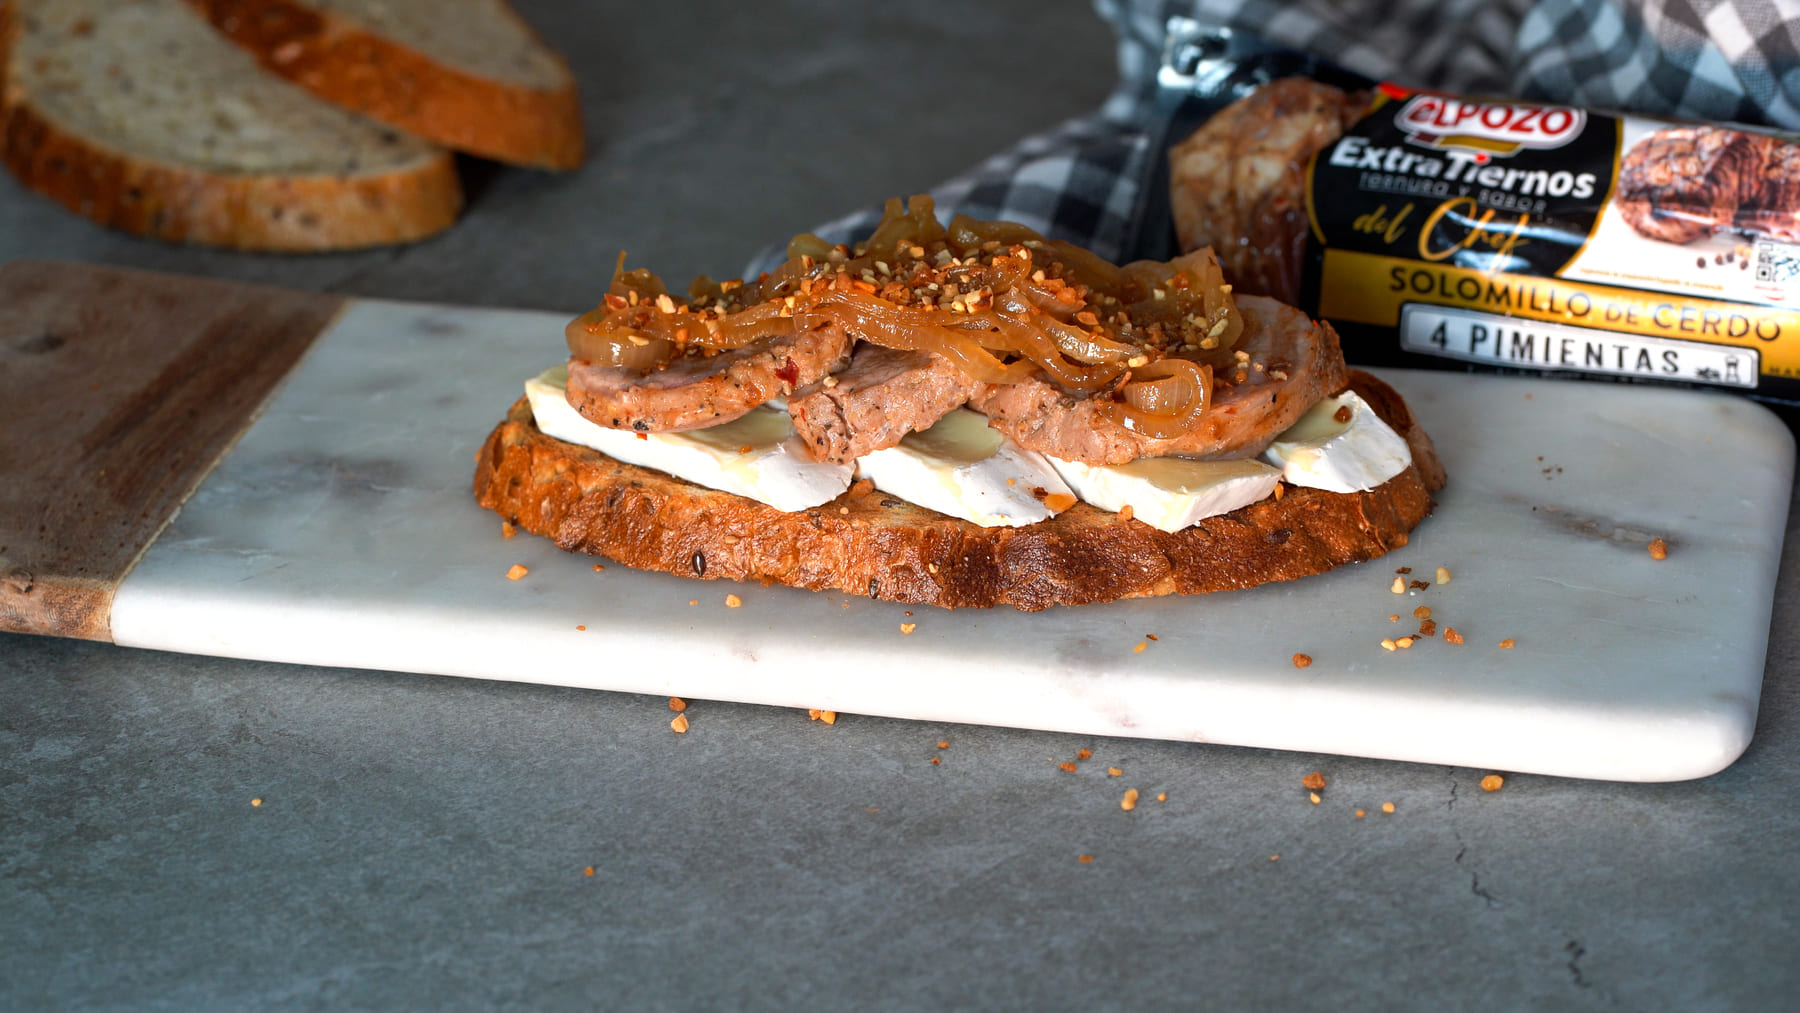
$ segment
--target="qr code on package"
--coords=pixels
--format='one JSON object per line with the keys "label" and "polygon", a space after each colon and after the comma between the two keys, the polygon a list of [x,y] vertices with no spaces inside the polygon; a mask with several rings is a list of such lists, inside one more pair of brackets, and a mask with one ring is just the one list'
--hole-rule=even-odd
{"label": "qr code on package", "polygon": [[1755,245],[1756,256],[1755,275],[1757,282],[1781,285],[1788,285],[1800,278],[1800,246],[1760,240]]}

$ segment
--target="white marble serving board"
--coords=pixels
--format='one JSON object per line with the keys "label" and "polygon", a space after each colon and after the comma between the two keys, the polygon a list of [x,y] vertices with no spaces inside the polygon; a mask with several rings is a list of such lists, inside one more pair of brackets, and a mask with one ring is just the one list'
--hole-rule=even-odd
{"label": "white marble serving board", "polygon": [[[1754,724],[1794,459],[1793,439],[1769,411],[1737,397],[1664,389],[1401,371],[1385,372],[1434,437],[1451,477],[1436,512],[1390,557],[1252,591],[1024,613],[908,607],[856,597],[642,573],[563,553],[536,536],[501,537],[499,518],[474,506],[470,489],[476,449],[532,374],[561,357],[563,315],[369,302],[356,303],[318,343],[120,587],[111,618],[117,643],[226,656],[524,681],[876,715],[1305,750],[1583,777],[1651,781],[1701,777],[1728,766],[1746,747]],[[1379,641],[1416,631],[1419,604],[1466,638],[1460,647],[1438,638],[1391,653]],[[1396,567],[1428,580],[1441,564],[1455,575],[1449,584],[1392,594]],[[1653,534],[1672,545],[1661,563],[1645,551]]]}

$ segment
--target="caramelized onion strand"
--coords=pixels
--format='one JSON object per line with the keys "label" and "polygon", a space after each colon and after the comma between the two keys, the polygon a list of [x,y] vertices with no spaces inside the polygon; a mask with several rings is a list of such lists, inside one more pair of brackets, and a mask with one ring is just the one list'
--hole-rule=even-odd
{"label": "caramelized onion strand", "polygon": [[1211,403],[1212,373],[1210,366],[1196,364],[1188,360],[1172,358],[1151,363],[1135,372],[1119,392],[1123,400],[1104,399],[1096,407],[1101,416],[1131,431],[1157,439],[1171,439],[1190,432],[1199,425]]}

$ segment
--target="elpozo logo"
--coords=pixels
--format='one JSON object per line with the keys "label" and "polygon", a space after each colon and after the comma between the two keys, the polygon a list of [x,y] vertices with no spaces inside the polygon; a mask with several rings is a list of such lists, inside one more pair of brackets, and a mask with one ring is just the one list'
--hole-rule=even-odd
{"label": "elpozo logo", "polygon": [[1509,156],[1522,149],[1550,150],[1566,144],[1581,134],[1587,116],[1584,110],[1563,107],[1474,101],[1449,96],[1423,94],[1412,97],[1396,116],[1395,121],[1414,144],[1439,149],[1460,148],[1498,156]]}

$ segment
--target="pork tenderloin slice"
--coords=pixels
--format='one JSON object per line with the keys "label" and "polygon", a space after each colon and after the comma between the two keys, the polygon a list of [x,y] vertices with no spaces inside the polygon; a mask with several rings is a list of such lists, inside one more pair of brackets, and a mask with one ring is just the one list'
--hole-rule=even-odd
{"label": "pork tenderloin slice", "polygon": [[1742,197],[1734,223],[1736,227],[1786,243],[1800,243],[1800,144],[1778,140],[1770,140],[1765,160],[1755,170],[1746,173],[1741,185]]}
{"label": "pork tenderloin slice", "polygon": [[1633,229],[1646,237],[1682,245],[1732,226],[1745,182],[1753,182],[1763,165],[1771,141],[1767,138],[1715,126],[1669,128],[1657,131],[1635,144],[1621,161],[1616,204],[1620,214]]}
{"label": "pork tenderloin slice", "polygon": [[967,402],[979,383],[943,357],[929,352],[892,349],[866,342],[857,346],[847,367],[831,377],[832,385],[813,384],[789,399],[788,407],[796,431],[814,460],[845,464],[865,455],[897,445],[907,433],[927,429],[952,410]]}
{"label": "pork tenderloin slice", "polygon": [[1010,385],[982,384],[969,406],[989,416],[991,426],[1022,447],[1066,460],[1095,465],[1123,464],[1141,457],[1176,456],[1205,459],[1247,457],[1259,453],[1321,398],[1344,389],[1348,376],[1336,332],[1327,324],[1313,321],[1297,309],[1266,297],[1242,296],[1235,299],[1249,330],[1238,349],[1248,356],[1240,369],[1215,370],[1213,400],[1199,427],[1177,438],[1159,439],[1134,432],[1101,416],[1096,399],[1073,397],[1041,378]]}
{"label": "pork tenderloin slice", "polygon": [[1330,145],[1367,112],[1372,97],[1366,92],[1351,93],[1307,78],[1285,78],[1262,85],[1246,97],[1226,107],[1170,151],[1171,210],[1181,250],[1190,251],[1211,245],[1236,292],[1271,296],[1290,303],[1298,300],[1301,268],[1309,227],[1305,210],[1306,167],[1313,155]]}
{"label": "pork tenderloin slice", "polygon": [[726,423],[775,397],[788,395],[798,388],[816,382],[841,367],[849,355],[852,339],[838,324],[828,323],[792,336],[773,336],[712,356],[685,356],[653,371],[599,365],[583,359],[570,359],[566,399],[582,416],[602,427],[649,432],[679,431]]}

